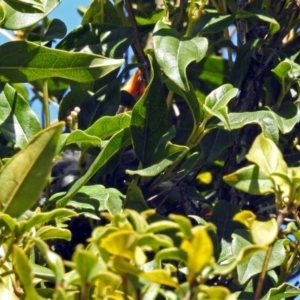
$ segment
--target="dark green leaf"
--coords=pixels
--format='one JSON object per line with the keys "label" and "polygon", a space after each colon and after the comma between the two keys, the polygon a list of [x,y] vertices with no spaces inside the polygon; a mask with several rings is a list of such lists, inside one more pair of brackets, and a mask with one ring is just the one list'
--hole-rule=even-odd
{"label": "dark green leaf", "polygon": [[2,211],[14,217],[18,217],[37,202],[45,185],[50,172],[53,157],[55,156],[56,144],[63,128],[64,124],[62,123],[58,123],[43,130],[33,137],[26,147],[12,158],[2,169],[0,175],[1,188],[0,203]]}
{"label": "dark green leaf", "polygon": [[47,16],[60,2],[60,0],[43,0],[42,4],[43,8],[42,7],[42,12],[38,12],[28,5],[14,5],[13,0],[11,0],[9,4],[8,1],[3,2],[3,6],[6,13],[6,16],[4,26],[7,29],[16,30],[25,28],[30,26],[38,22]]}
{"label": "dark green leaf", "polygon": [[2,84],[0,87],[0,107],[1,111],[0,118],[0,130],[4,137],[10,142],[14,143],[16,147],[23,148],[27,145],[30,138],[41,130],[41,126],[37,117],[29,105],[29,104],[13,87],[8,84]]}
{"label": "dark green leaf", "polygon": [[160,87],[161,85],[159,70],[155,65],[152,65],[150,82],[145,92],[139,101],[137,102],[132,111],[131,126],[130,126],[134,149],[137,156],[144,167],[150,166],[154,158],[155,150],[161,138],[166,131],[167,113],[167,106]]}
{"label": "dark green leaf", "polygon": [[0,81],[5,82],[26,82],[49,77],[57,77],[64,78],[80,82],[88,82],[96,80],[117,69],[124,63],[123,59],[116,60],[107,58],[93,54],[77,53],[72,53],[60,50],[56,50],[41,46],[25,41],[18,41],[14,42],[8,42],[0,47]]}
{"label": "dark green leaf", "polygon": [[186,76],[186,67],[193,61],[199,62],[205,55],[208,47],[208,42],[206,38],[197,37],[190,39],[181,38],[180,34],[173,28],[160,21],[156,25],[153,33],[154,51],[158,63],[168,77],[182,89],[185,91],[189,91],[188,80]]}
{"label": "dark green leaf", "polygon": [[100,153],[97,157],[84,176],[79,179],[70,189],[64,197],[57,202],[57,206],[61,207],[65,206],[70,199],[74,196],[83,185],[87,183],[90,178],[98,171],[98,174],[101,175],[107,174],[117,163],[123,151],[131,142],[131,138],[129,129],[125,128],[115,134],[103,148]]}

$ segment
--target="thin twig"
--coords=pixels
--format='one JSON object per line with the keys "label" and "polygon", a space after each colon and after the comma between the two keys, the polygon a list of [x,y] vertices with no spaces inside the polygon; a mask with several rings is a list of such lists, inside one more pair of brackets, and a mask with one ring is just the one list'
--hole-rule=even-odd
{"label": "thin twig", "polygon": [[145,81],[146,79],[146,84],[148,84],[150,80],[150,64],[148,59],[144,52],[142,44],[142,40],[140,36],[137,24],[132,6],[132,4],[131,0],[125,0],[125,5],[128,15],[133,32],[134,41],[133,46],[134,49],[138,60],[142,65],[142,71]]}

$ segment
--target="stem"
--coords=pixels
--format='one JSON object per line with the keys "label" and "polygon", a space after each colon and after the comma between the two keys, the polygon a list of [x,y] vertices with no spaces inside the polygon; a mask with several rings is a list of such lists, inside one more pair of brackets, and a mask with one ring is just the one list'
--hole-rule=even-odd
{"label": "stem", "polygon": [[50,126],[50,114],[49,110],[48,93],[48,83],[47,79],[44,79],[43,82],[43,112],[45,120],[45,122],[44,126],[46,127]]}
{"label": "stem", "polygon": [[166,101],[167,105],[168,110],[170,107],[171,107],[174,94],[174,92],[173,91],[169,91],[168,94]]}
{"label": "stem", "polygon": [[284,84],[281,89],[280,95],[279,96],[277,100],[273,109],[275,112],[278,111],[283,101],[283,100],[286,93],[285,91]]}
{"label": "stem", "polygon": [[193,36],[194,28],[196,24],[196,23],[200,18],[202,15],[203,10],[206,4],[206,1],[202,0],[202,2],[199,8],[197,10],[195,7],[195,0],[191,0],[191,1],[188,13],[188,25],[185,37],[191,37]]}
{"label": "stem", "polygon": [[142,42],[138,29],[134,13],[132,6],[131,0],[125,0],[125,5],[133,32],[134,41],[133,46],[134,49],[138,60],[142,65],[142,69],[144,77],[146,84],[148,84],[150,80],[150,64],[148,59],[144,52],[142,44]]}
{"label": "stem", "polygon": [[263,285],[265,280],[267,269],[268,264],[272,253],[273,247],[273,245],[271,245],[270,247],[269,245],[264,261],[262,271],[259,277],[258,283],[255,294],[254,299],[255,300],[259,300],[261,296],[262,290]]}

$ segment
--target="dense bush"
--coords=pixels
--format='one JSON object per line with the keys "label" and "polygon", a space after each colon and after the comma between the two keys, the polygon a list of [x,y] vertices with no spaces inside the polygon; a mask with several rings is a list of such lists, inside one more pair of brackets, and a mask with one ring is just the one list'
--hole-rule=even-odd
{"label": "dense bush", "polygon": [[[300,295],[300,289],[288,283],[288,279],[299,270],[300,220],[298,214],[300,199],[300,149],[298,135],[300,78],[299,39],[299,1],[249,1],[199,0],[165,1],[95,0],[85,9],[79,8],[83,23],[68,34],[63,20],[49,19],[48,14],[61,2],[57,0],[3,0],[0,4],[1,29],[13,40],[0,46],[0,232],[0,299],[212,299],[285,299]],[[29,105],[34,99],[43,102],[42,123]],[[59,104],[58,121],[50,125],[49,102]]]}

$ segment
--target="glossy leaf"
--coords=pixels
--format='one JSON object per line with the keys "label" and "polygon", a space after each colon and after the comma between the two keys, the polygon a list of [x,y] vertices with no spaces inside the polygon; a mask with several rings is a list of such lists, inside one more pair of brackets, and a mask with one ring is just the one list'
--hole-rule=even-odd
{"label": "glossy leaf", "polygon": [[228,184],[238,189],[253,195],[262,195],[270,193],[274,193],[274,184],[270,177],[265,173],[264,173],[262,169],[255,165],[251,165],[240,169],[233,173],[223,176],[223,180]]}
{"label": "glossy leaf", "polygon": [[240,224],[232,220],[234,215],[239,211],[238,207],[229,203],[225,201],[219,200],[214,207],[210,220],[217,228],[217,234],[219,238],[219,240],[226,239],[224,240],[230,241],[232,232],[233,232],[237,229],[241,228]]}
{"label": "glossy leaf", "polygon": [[36,236],[40,238],[40,239],[44,241],[47,240],[54,240],[61,239],[65,240],[70,241],[72,236],[71,232],[67,229],[59,228],[52,226],[43,226],[37,231]]}
{"label": "glossy leaf", "polygon": [[[173,144],[171,143],[167,143],[164,155],[164,158],[160,161],[156,163],[154,163],[150,166],[147,168],[141,169],[134,171],[130,170],[126,170],[126,173],[130,175],[135,175],[151,177],[155,176],[161,173],[169,166],[180,159],[189,149],[187,147]],[[160,156],[160,153],[157,153],[157,156]]]}
{"label": "glossy leaf", "polygon": [[41,300],[45,300],[45,298],[39,296],[34,287],[33,280],[33,274],[31,266],[29,261],[23,250],[19,248],[15,245],[14,247],[13,245],[13,261],[14,267],[19,279],[21,282],[24,288],[26,295],[25,299],[27,300],[32,299]]}
{"label": "glossy leaf", "polygon": [[72,259],[74,261],[76,269],[81,278],[81,284],[86,284],[91,282],[97,275],[97,273],[101,270],[101,266],[99,262],[99,260],[96,255],[86,250],[81,249],[77,249]]}
{"label": "glossy leaf", "polygon": [[52,77],[58,77],[72,80],[80,82],[88,82],[96,80],[117,69],[124,63],[123,59],[116,60],[93,54],[77,53],[73,53],[60,50],[56,50],[41,46],[25,41],[17,41],[15,42],[8,42],[0,47],[0,81],[5,82],[25,82]]}
{"label": "glossy leaf", "polygon": [[205,229],[200,227],[194,227],[193,234],[189,240],[185,239],[180,245],[180,249],[184,250],[187,254],[187,260],[186,265],[188,269],[188,278],[189,282],[195,281],[195,276],[200,275],[205,266],[209,266],[213,261],[213,245],[211,240],[208,234]]}
{"label": "glossy leaf", "polygon": [[50,172],[53,158],[55,154],[56,144],[60,135],[64,124],[58,123],[43,130],[33,137],[26,147],[12,158],[2,169],[0,175],[0,180],[2,188],[0,199],[1,210],[6,213],[14,217],[18,217],[24,212],[32,207],[38,200],[45,185]]}
{"label": "glossy leaf", "polygon": [[132,42],[133,38],[132,31],[130,27],[121,27],[110,24],[90,24],[83,25],[76,28],[67,35],[55,48],[68,51],[84,51],[101,55],[108,57],[115,58],[121,58],[128,48]]}
{"label": "glossy leaf", "polygon": [[261,133],[255,140],[252,145],[246,157],[248,160],[258,165],[261,170],[268,176],[275,172],[286,174],[287,172],[287,166],[283,158],[282,154],[276,145],[272,140],[267,138]]}
{"label": "glossy leaf", "polygon": [[[158,88],[161,84],[159,72],[158,68],[154,65],[151,66],[151,76],[150,81],[143,95],[135,105],[132,112],[131,125],[130,127],[135,153],[144,167],[150,166],[153,161],[155,150],[162,136],[166,132],[167,118],[167,104],[162,94],[162,90]],[[152,58],[148,58],[152,61]]]}
{"label": "glossy leaf", "polygon": [[65,271],[63,262],[61,257],[56,253],[50,250],[48,245],[44,242],[39,239],[34,238],[33,240],[35,244],[38,248],[48,265],[55,275],[56,281],[57,283],[61,284],[63,280],[63,278]]}
{"label": "glossy leaf", "polygon": [[205,106],[213,111],[222,109],[222,108],[226,107],[230,100],[236,96],[238,91],[238,89],[233,87],[231,84],[226,84],[222,86],[213,91],[206,97],[205,102]]}
{"label": "glossy leaf", "polygon": [[49,40],[57,39],[61,39],[65,36],[67,32],[67,28],[65,24],[61,20],[57,19],[52,19],[47,22],[47,26],[45,34],[45,38]]}
{"label": "glossy leaf", "polygon": [[60,141],[59,146],[56,153],[60,153],[65,146],[72,144],[76,144],[82,146],[100,146],[101,142],[101,139],[96,136],[90,135],[83,131],[78,129],[73,131],[69,134],[64,134],[60,137]]}
{"label": "glossy leaf", "polygon": [[129,129],[125,128],[114,135],[112,137],[109,141],[103,148],[93,163],[89,168],[85,175],[78,180],[74,184],[63,198],[57,201],[57,206],[62,207],[66,205],[70,199],[70,198],[74,196],[83,185],[87,183],[90,178],[98,171],[98,175],[108,173],[113,166],[111,163],[116,164],[116,160],[121,156],[122,152],[131,142]]}
{"label": "glossy leaf", "polygon": [[202,151],[202,155],[203,155],[206,162],[210,162],[218,158],[218,156],[222,154],[227,148],[231,146],[237,134],[237,131],[229,131],[221,129],[216,128],[207,133],[202,140],[200,144]]}
{"label": "glossy leaf", "polygon": [[279,286],[274,288],[271,288],[265,296],[260,299],[263,300],[278,300],[292,298],[296,297],[300,295],[300,289],[295,286],[292,285],[287,283],[284,283]]}
{"label": "glossy leaf", "polygon": [[71,210],[67,209],[54,209],[54,210],[47,212],[44,213],[40,212],[35,213],[26,223],[24,230],[29,230],[33,227],[42,223],[44,223],[48,222],[57,218],[64,218],[68,217],[77,216],[77,213]]}
{"label": "glossy leaf", "polygon": [[172,221],[168,221],[167,220],[163,221],[158,221],[151,224],[150,223],[146,230],[147,233],[153,233],[160,232],[165,230],[174,229],[179,229],[179,228],[178,224]]}
{"label": "glossy leaf", "polygon": [[115,255],[123,257],[131,260],[135,260],[135,249],[137,245],[137,240],[138,236],[136,235],[138,234],[133,231],[125,230],[119,230],[108,235],[108,236],[103,238],[100,243],[100,247],[105,249],[107,251],[113,255]]}
{"label": "glossy leaf", "polygon": [[[250,258],[238,264],[237,268],[238,276],[238,280],[240,284],[244,284],[252,277],[257,274],[261,273],[263,262],[267,251],[261,251],[254,255]],[[283,243],[282,239],[281,241],[277,241],[274,245],[269,263],[267,269],[270,270],[282,264],[285,259],[286,253]],[[237,256],[241,248],[251,245],[250,242],[240,236],[233,234],[234,239],[233,240],[232,248],[233,254]]]}
{"label": "glossy leaf", "polygon": [[237,15],[236,13],[236,18],[252,18],[254,17],[266,22],[270,23],[270,31],[273,35],[274,34],[278,31],[279,31],[280,27],[279,23],[276,20],[276,19],[264,11],[254,11],[252,12],[244,10],[238,10]]}
{"label": "glossy leaf", "polygon": [[233,25],[232,24],[234,20],[234,16],[232,15],[227,15],[219,13],[206,13],[200,18],[195,27],[195,31],[200,32],[198,33],[202,35],[205,34],[210,34],[220,32],[231,25]]}
{"label": "glossy leaf", "polygon": [[99,138],[104,140],[109,138],[116,133],[121,130],[130,126],[131,114],[130,112],[125,112],[119,114],[115,116],[105,116],[99,119],[91,126],[89,128],[85,130],[85,134],[86,133],[90,135],[99,137]]}
{"label": "glossy leaf", "polygon": [[276,142],[278,141],[279,137],[278,125],[276,124],[276,120],[274,119],[273,114],[267,111],[258,111],[254,112],[232,113],[228,114],[229,121],[231,130],[242,128],[246,125],[251,124],[259,124],[265,136],[271,139]]}
{"label": "glossy leaf", "polygon": [[165,270],[161,270],[155,270],[147,272],[140,273],[139,276],[143,278],[159,284],[168,286],[173,287],[178,287],[178,283],[176,282],[174,278],[172,278]]}
{"label": "glossy leaf", "polygon": [[8,84],[2,84],[0,87],[0,106],[1,110],[0,119],[0,128],[1,132],[6,139],[10,142],[14,143],[16,147],[23,148],[28,144],[29,139],[39,132],[41,130],[41,126],[37,117],[31,108],[29,104],[13,87]]}
{"label": "glossy leaf", "polygon": [[108,271],[100,271],[98,274],[97,279],[95,283],[95,287],[96,285],[98,292],[99,290],[99,294],[105,296],[107,292],[107,288],[109,287],[111,291],[111,293],[115,291],[122,283],[122,281],[121,277],[116,274],[113,273]]}
{"label": "glossy leaf", "polygon": [[[7,29],[16,30],[25,28],[30,26],[38,22],[47,16],[60,2],[60,0],[43,0],[39,2],[42,3],[42,11],[38,12],[33,10],[30,6],[26,5],[18,5],[15,9],[15,5],[10,5],[8,1],[3,2],[3,6],[6,13],[6,16],[4,26]],[[29,0],[25,0],[28,1],[33,2]],[[15,0],[11,0],[12,2]]]}
{"label": "glossy leaf", "polygon": [[205,56],[208,46],[207,38],[197,37],[190,39],[181,38],[180,34],[173,28],[172,28],[161,21],[159,21],[154,28],[153,39],[155,56],[160,66],[166,75],[184,91],[189,91],[188,80],[186,74],[186,69],[189,64],[194,61],[198,62]]}
{"label": "glossy leaf", "polygon": [[252,238],[253,243],[258,245],[267,246],[271,245],[271,244],[277,240],[278,234],[278,226],[276,220],[273,218],[267,221],[263,221],[255,220],[252,223],[250,227],[250,231]]}
{"label": "glossy leaf", "polygon": [[133,209],[136,211],[141,213],[142,212],[148,209],[149,209],[149,207],[140,188],[133,182],[131,183],[129,183],[129,187],[124,204],[124,209]]}
{"label": "glossy leaf", "polygon": [[189,88],[188,92],[183,91],[182,89],[178,87],[175,83],[168,79],[166,82],[167,85],[169,90],[174,92],[179,95],[185,100],[189,107],[191,113],[193,117],[193,124],[195,128],[199,125],[203,118],[203,108],[200,101],[198,100],[194,89],[192,84],[189,81],[188,84]]}
{"label": "glossy leaf", "polygon": [[156,253],[155,258],[155,260],[159,261],[168,260],[166,261],[170,260],[183,261],[183,262],[187,260],[187,253],[184,251],[176,247],[168,247],[170,248],[160,250],[160,251]]}

